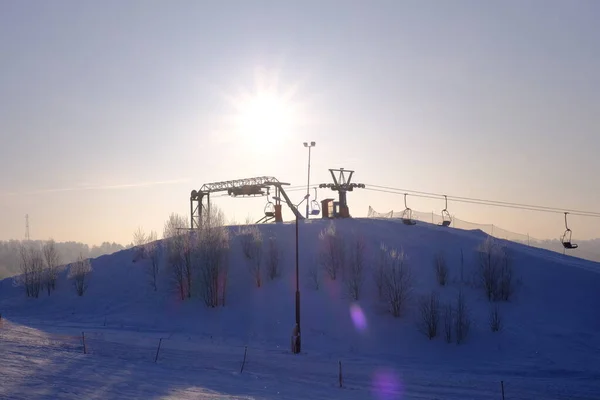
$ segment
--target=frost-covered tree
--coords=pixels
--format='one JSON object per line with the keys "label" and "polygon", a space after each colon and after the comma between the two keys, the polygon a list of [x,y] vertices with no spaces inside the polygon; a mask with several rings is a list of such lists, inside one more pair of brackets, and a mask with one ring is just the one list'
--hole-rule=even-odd
{"label": "frost-covered tree", "polygon": [[229,271],[228,266],[230,246],[230,241],[229,232],[225,226],[225,217],[221,210],[213,206],[209,216],[203,221],[198,240],[197,256],[199,281],[199,289],[206,305],[210,307],[225,306]]}
{"label": "frost-covered tree", "polygon": [[169,218],[165,223],[163,233],[164,242],[166,247],[166,261],[177,290],[181,299],[184,300],[187,294],[186,271],[185,259],[184,255],[185,249],[185,236],[190,234],[185,231],[186,226],[186,222],[184,218],[178,214],[172,213]]}

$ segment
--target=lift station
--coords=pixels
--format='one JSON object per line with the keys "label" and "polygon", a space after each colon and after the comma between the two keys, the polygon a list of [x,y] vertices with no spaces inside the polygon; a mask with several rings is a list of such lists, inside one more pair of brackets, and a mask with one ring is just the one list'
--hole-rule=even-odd
{"label": "lift station", "polygon": [[[282,213],[282,202],[288,206],[298,220],[306,219],[288,196],[283,187],[289,185],[271,176],[258,177],[210,183],[205,184],[198,190],[192,190],[190,196],[190,229],[200,229],[204,221],[209,221],[210,211],[210,193],[224,192],[233,197],[248,197],[267,196],[267,203],[264,210],[264,216],[256,223],[277,222],[283,222]],[[347,202],[347,192],[352,191],[356,188],[365,188],[364,184],[351,183],[354,171],[341,169],[329,169],[334,183],[319,184],[319,188],[328,188],[339,193],[339,201],[329,198],[321,201],[321,208],[316,200],[316,187],[315,196],[310,205],[310,214],[317,216],[321,210],[323,219],[340,218],[349,218],[350,214]],[[308,194],[303,201],[308,199]]]}

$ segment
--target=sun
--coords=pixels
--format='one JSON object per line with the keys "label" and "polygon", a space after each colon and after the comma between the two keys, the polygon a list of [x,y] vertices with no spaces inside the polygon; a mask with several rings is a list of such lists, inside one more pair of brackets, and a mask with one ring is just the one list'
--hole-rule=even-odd
{"label": "sun", "polygon": [[236,120],[236,129],[245,139],[261,141],[264,140],[273,140],[277,141],[290,135],[294,122],[293,106],[287,102],[285,98],[273,91],[262,91],[251,95],[246,95],[242,101],[238,104],[238,112]]}
{"label": "sun", "polygon": [[226,115],[226,130],[229,137],[238,145],[257,153],[276,150],[281,147],[294,135],[300,124],[302,111],[302,104],[297,98],[300,83],[293,83],[285,84],[280,71],[268,71],[264,69],[256,69],[253,85],[225,95],[229,108]]}

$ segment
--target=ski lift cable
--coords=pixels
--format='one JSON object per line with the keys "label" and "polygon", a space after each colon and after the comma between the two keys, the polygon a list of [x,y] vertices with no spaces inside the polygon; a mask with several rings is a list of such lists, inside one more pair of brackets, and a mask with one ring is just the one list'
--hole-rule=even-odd
{"label": "ski lift cable", "polygon": [[[566,211],[573,215],[600,218],[600,213],[588,211],[576,210],[568,210],[543,206],[529,205],[525,204],[497,201],[455,196],[447,196],[449,200],[457,202],[493,206],[531,211],[547,212],[563,214]],[[373,191],[380,192],[402,195],[406,193],[416,197],[435,199],[444,198],[444,195],[435,193],[414,191],[404,189],[385,187],[374,185],[366,185],[365,189]]]}
{"label": "ski lift cable", "polygon": [[[541,211],[546,210],[561,213],[568,212],[574,214],[594,216],[600,217],[600,212],[587,211],[568,209],[564,209],[553,207],[535,205],[501,201],[490,200],[457,196],[452,196],[448,195],[447,198],[455,201],[462,200],[474,201],[496,205],[507,205],[519,207],[524,207],[528,209],[533,209]],[[410,192],[425,195],[436,196],[432,198],[444,198],[444,195],[435,193],[418,191],[409,190],[385,186],[369,185],[370,187],[379,188],[402,192]]]}

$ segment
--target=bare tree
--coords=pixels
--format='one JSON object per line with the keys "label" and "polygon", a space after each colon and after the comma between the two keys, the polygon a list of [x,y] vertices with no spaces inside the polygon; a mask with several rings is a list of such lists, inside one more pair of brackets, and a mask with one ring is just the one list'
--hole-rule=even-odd
{"label": "bare tree", "polygon": [[14,279],[14,284],[18,286],[23,286],[27,297],[31,297],[38,298],[43,286],[44,268],[44,260],[41,250],[28,244],[20,243],[18,248],[19,254],[19,264],[21,274]]}
{"label": "bare tree", "polygon": [[408,264],[406,255],[403,251],[391,250],[384,260],[383,270],[384,274],[383,295],[390,311],[394,317],[400,317],[403,313],[407,304],[411,297],[414,285],[414,280],[411,268]]}
{"label": "bare tree", "polygon": [[183,235],[183,245],[182,250],[184,279],[186,287],[186,293],[188,298],[192,298],[192,284],[194,273],[196,252],[199,246],[198,237],[195,233],[188,232]]}
{"label": "bare tree", "polygon": [[212,307],[225,306],[228,271],[228,256],[230,248],[230,242],[229,231],[223,226],[225,222],[224,214],[217,208],[213,206],[210,211],[211,215],[203,222],[202,227],[199,233],[198,248],[198,260],[199,268],[198,270],[201,293],[207,306]]}
{"label": "bare tree", "polygon": [[138,260],[146,258],[146,249],[147,251],[146,245],[148,242],[148,238],[142,228],[139,226],[133,234],[133,240],[132,244],[135,249],[134,262],[138,261]]}
{"label": "bare tree", "polygon": [[494,241],[489,235],[484,242],[478,247],[479,255],[479,279],[489,301],[500,301],[498,300],[508,301],[514,292],[515,288],[515,283],[512,265],[512,261],[507,249]]}
{"label": "bare tree", "polygon": [[345,265],[346,252],[344,240],[336,230],[335,224],[332,222],[328,227],[320,232],[319,237],[321,244],[321,249],[319,252],[319,262],[323,268],[332,280],[336,280],[339,273],[342,272]]}
{"label": "bare tree", "polygon": [[496,297],[500,300],[505,301],[509,301],[511,298],[515,290],[515,282],[512,264],[512,259],[507,249],[503,249],[502,255],[500,263],[499,282],[497,286],[498,288],[498,293]]}
{"label": "bare tree", "polygon": [[360,297],[364,281],[365,257],[366,246],[364,238],[359,236],[354,240],[350,249],[348,268],[348,272],[345,281],[349,296],[353,300],[357,301]]}
{"label": "bare tree", "polygon": [[56,283],[59,271],[60,257],[54,240],[50,239],[44,244],[42,249],[45,262],[46,272],[45,283],[47,290],[49,296],[51,291],[56,289]]}
{"label": "bare tree", "polygon": [[378,296],[380,301],[384,301],[384,294],[385,272],[385,268],[387,264],[387,260],[389,256],[387,246],[381,242],[379,250],[379,257],[378,262],[374,264],[373,272],[373,279],[375,283],[377,290]]}
{"label": "bare tree", "polygon": [[279,247],[277,244],[277,237],[269,237],[269,243],[268,254],[266,262],[267,272],[270,279],[273,280],[281,276],[280,265],[280,260],[281,256]]}
{"label": "bare tree", "polygon": [[146,244],[147,242],[147,238],[145,233],[141,227],[138,227],[135,232],[134,230],[133,238],[133,242],[134,247],[142,246]]}
{"label": "bare tree", "polygon": [[33,297],[38,298],[41,291],[42,291],[44,283],[44,257],[42,252],[39,247],[32,247],[30,250],[30,256],[29,260],[30,264],[30,269],[32,273],[32,288],[31,292]]}
{"label": "bare tree", "polygon": [[188,234],[184,230],[187,224],[185,219],[178,214],[172,213],[169,218],[165,223],[163,234],[164,241],[166,248],[166,254],[167,264],[170,270],[177,290],[181,299],[184,300],[186,296],[185,264],[184,253],[185,242],[184,235]]}
{"label": "bare tree", "polygon": [[461,288],[458,293],[456,303],[455,315],[454,324],[454,330],[457,344],[461,344],[466,338],[468,336],[471,323],[470,314],[466,304],[466,300],[463,292]]}
{"label": "bare tree", "polygon": [[436,337],[438,333],[438,329],[441,311],[439,297],[436,292],[431,292],[431,294],[421,298],[419,302],[419,319],[417,325],[420,331],[430,339],[432,339]]}
{"label": "bare tree", "polygon": [[491,308],[490,313],[490,318],[489,322],[490,324],[490,328],[492,332],[497,332],[501,330],[502,328],[502,320],[499,308],[500,307],[496,304]]}
{"label": "bare tree", "polygon": [[478,248],[479,254],[479,278],[489,301],[495,301],[498,290],[498,284],[501,259],[500,257],[501,251],[499,247],[491,236],[488,236],[480,245]]}
{"label": "bare tree", "polygon": [[319,290],[321,281],[321,271],[317,263],[311,263],[308,267],[306,272],[309,283],[311,287],[315,290]]}
{"label": "bare tree", "polygon": [[158,244],[157,239],[157,234],[155,231],[151,231],[147,238],[147,242],[145,246],[145,252],[148,257],[150,262],[148,266],[148,272],[150,283],[154,290],[157,291],[158,287],[158,280],[160,261],[160,253]]}
{"label": "bare tree", "polygon": [[79,296],[83,296],[88,286],[88,278],[92,270],[91,264],[89,259],[84,258],[81,254],[78,259],[70,265],[68,276],[68,278],[73,280],[76,292]]}
{"label": "bare tree", "polygon": [[19,256],[19,265],[21,274],[14,278],[14,284],[18,286],[23,286],[27,297],[32,297],[32,292],[33,272],[31,268],[29,250],[27,246],[20,242],[18,246]]}
{"label": "bare tree", "polygon": [[444,336],[447,343],[452,343],[453,333],[452,335],[454,325],[453,316],[453,308],[450,302],[444,306],[443,314],[444,330]]}
{"label": "bare tree", "polygon": [[435,255],[434,260],[434,268],[436,276],[437,281],[440,286],[445,286],[447,282],[448,274],[448,268],[446,260],[444,253],[440,251]]}
{"label": "bare tree", "polygon": [[248,263],[248,267],[257,287],[262,287],[262,272],[261,268],[263,259],[263,239],[261,231],[255,225],[246,227],[241,231],[240,235],[243,253]]}

